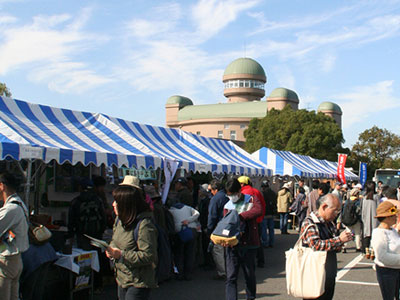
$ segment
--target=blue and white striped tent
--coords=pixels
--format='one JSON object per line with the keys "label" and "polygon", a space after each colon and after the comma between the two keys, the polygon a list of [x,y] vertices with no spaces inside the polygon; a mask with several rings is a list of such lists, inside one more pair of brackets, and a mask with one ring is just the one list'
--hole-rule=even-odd
{"label": "blue and white striped tent", "polygon": [[260,160],[268,166],[268,168],[272,169],[273,175],[281,175],[298,176],[308,178],[328,178],[332,177],[331,172],[327,172],[320,168],[317,168],[297,155],[289,151],[276,150],[264,147],[251,154],[253,157]]}
{"label": "blue and white striped tent", "polygon": [[[295,154],[289,151],[276,150],[263,147],[252,154],[253,157],[260,160],[272,169],[273,175],[281,175],[298,176],[308,178],[335,178],[337,174],[337,163],[326,161],[328,160],[319,160],[308,156]],[[346,169],[345,171],[345,175],[348,180],[356,179],[359,177]]]}
{"label": "blue and white striped tent", "polygon": [[28,158],[38,158],[47,163],[54,160],[61,164],[65,162],[69,162],[74,165],[79,162],[85,165],[92,164],[99,166],[103,164],[107,166],[143,167],[163,168],[164,159],[168,158],[178,161],[181,167],[189,171],[244,174],[253,175],[270,175],[271,171],[261,162],[253,158],[246,152],[232,142],[198,136],[181,130],[145,125],[112,117],[99,113],[92,113],[68,110],[30,103],[5,97],[0,97],[0,159],[11,158],[17,160]]}
{"label": "blue and white striped tent", "polygon": [[[350,171],[345,168],[345,176],[347,180],[359,180],[359,176]],[[337,170],[338,164],[337,162],[333,162],[325,160],[322,160],[322,163],[326,165],[330,168],[334,170]]]}

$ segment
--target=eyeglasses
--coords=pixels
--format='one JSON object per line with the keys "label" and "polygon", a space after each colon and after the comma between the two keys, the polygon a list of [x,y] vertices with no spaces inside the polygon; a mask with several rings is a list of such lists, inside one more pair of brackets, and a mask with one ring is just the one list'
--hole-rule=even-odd
{"label": "eyeglasses", "polygon": [[328,205],[328,209],[329,208],[332,210],[334,210],[335,214],[339,214],[341,212],[341,208],[337,209],[333,208],[335,207],[329,207]]}

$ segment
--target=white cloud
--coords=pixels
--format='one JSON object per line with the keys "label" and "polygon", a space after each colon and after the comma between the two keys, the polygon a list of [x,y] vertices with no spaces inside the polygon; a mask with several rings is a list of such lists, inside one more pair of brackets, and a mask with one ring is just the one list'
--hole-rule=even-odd
{"label": "white cloud", "polygon": [[[79,92],[103,83],[111,81],[109,79],[95,74],[95,71],[91,70],[87,64],[74,61],[74,56],[83,53],[88,49],[105,40],[104,36],[90,34],[83,31],[82,28],[90,17],[91,13],[91,9],[83,9],[75,18],[67,14],[48,16],[34,16],[31,24],[27,24],[19,27],[11,25],[0,33],[0,71],[0,75],[5,75],[10,72],[29,66],[28,76],[32,81],[48,84],[49,89],[61,92],[71,91],[80,93]],[[64,84],[65,88],[61,88],[60,84]]]}
{"label": "white cloud", "polygon": [[193,20],[197,28],[197,30],[200,36],[211,37],[218,33],[230,23],[236,19],[240,13],[253,7],[260,2],[258,1],[224,0],[226,1],[218,0],[200,0],[192,9]]}
{"label": "white cloud", "polygon": [[348,7],[344,7],[334,11],[317,15],[307,16],[301,17],[303,18],[290,17],[291,21],[287,21],[281,22],[271,21],[266,18],[263,12],[250,13],[248,14],[259,22],[259,26],[254,30],[249,33],[250,36],[257,35],[262,33],[275,31],[280,30],[297,30],[311,27],[319,25],[335,18],[346,13],[352,12],[356,7],[354,6],[350,6]]}
{"label": "white cloud", "polygon": [[[332,97],[333,100],[338,100],[338,103],[341,107],[344,114],[342,117],[344,128],[349,128],[352,124],[363,122],[373,114],[382,111],[400,107],[400,99],[393,94],[393,87],[394,81],[389,80],[387,81],[383,81],[367,86],[355,87],[352,91],[342,94],[337,95]],[[349,115],[345,114],[349,112]]]}
{"label": "white cloud", "polygon": [[[158,6],[151,10],[151,17],[147,18],[140,19],[136,18],[126,23],[127,32],[135,37],[142,38],[151,38],[157,35],[169,34],[172,30],[173,31],[178,22],[181,17],[181,8],[179,4],[175,3],[172,3],[164,5]],[[161,37],[166,37],[164,36],[158,36]]]}
{"label": "white cloud", "polygon": [[[288,66],[284,65],[279,65],[281,66],[276,66],[272,68],[271,73],[273,73],[277,81],[279,86],[295,90],[295,81],[296,83],[295,77],[292,71]],[[267,75],[267,80],[268,78],[268,73]]]}
{"label": "white cloud", "polygon": [[[284,61],[290,59],[294,59],[301,62],[305,60],[311,59],[319,61],[323,71],[328,72],[334,68],[336,60],[332,53],[325,54],[327,49],[335,49],[335,51],[346,48],[358,47],[368,43],[399,36],[400,34],[400,14],[395,14],[391,6],[386,7],[375,4],[379,8],[375,9],[367,5],[361,4],[350,7],[341,8],[335,11],[315,16],[306,16],[301,19],[297,18],[292,21],[284,21],[280,22],[267,20],[262,12],[250,14],[251,16],[258,20],[261,28],[248,34],[250,35],[259,34],[268,34],[268,37],[252,43],[249,48],[258,50],[258,56],[275,56],[279,57]],[[284,36],[285,40],[280,39]]]}
{"label": "white cloud", "polygon": [[[126,63],[130,67],[120,67],[116,71],[122,79],[128,80],[138,91],[145,90],[151,90],[174,89],[184,93],[192,93],[201,87],[205,81],[214,80],[216,78],[210,78],[210,72],[215,62],[209,58],[206,53],[196,48],[192,48],[181,44],[173,44],[169,42],[159,41],[147,44],[149,51],[133,53]],[[205,73],[208,74],[205,78],[200,75]]]}
{"label": "white cloud", "polygon": [[29,78],[31,81],[39,83],[44,82],[48,82],[48,89],[61,93],[81,94],[95,87],[111,82],[113,80],[98,75],[93,71],[87,69],[85,64],[81,63],[67,62],[63,62],[59,63],[55,63],[47,65],[43,67],[36,68],[34,73],[30,73]]}
{"label": "white cloud", "polygon": [[324,55],[323,55],[320,60],[321,67],[322,71],[327,72],[329,72],[334,68],[336,60],[336,56],[332,54],[328,53]]}
{"label": "white cloud", "polygon": [[13,16],[7,15],[0,15],[0,25],[13,23],[17,21],[17,18]]}
{"label": "white cloud", "polygon": [[115,69],[115,73],[122,80],[126,80],[139,91],[172,89],[179,93],[192,97],[197,93],[205,88],[210,91],[222,90],[221,78],[223,71],[221,71],[221,58],[229,57],[232,53],[216,54],[210,55],[203,47],[205,42],[224,28],[230,23],[236,20],[240,13],[255,6],[259,1],[229,1],[201,0],[190,8],[190,13],[182,6],[174,4],[153,8],[150,18],[136,18],[127,23],[128,34],[124,43],[130,49],[126,49],[127,57],[121,65]]}

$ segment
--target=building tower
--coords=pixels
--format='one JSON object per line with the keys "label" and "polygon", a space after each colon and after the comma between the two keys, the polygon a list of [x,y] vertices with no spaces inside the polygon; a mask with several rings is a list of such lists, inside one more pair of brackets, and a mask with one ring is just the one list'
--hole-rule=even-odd
{"label": "building tower", "polygon": [[192,100],[186,97],[177,95],[175,95],[168,98],[165,108],[166,108],[166,126],[174,128],[179,128],[180,124],[178,120],[178,114],[179,110],[189,105],[193,105],[193,104]]}
{"label": "building tower", "polygon": [[340,128],[342,128],[341,123],[342,115],[342,111],[339,105],[336,104],[332,102],[322,102],[318,107],[317,112],[321,112],[333,118]]}
{"label": "building tower", "polygon": [[297,93],[289,89],[280,87],[279,88],[275,88],[270,94],[267,99],[267,101],[268,111],[269,111],[273,108],[277,110],[282,110],[285,106],[289,104],[292,108],[294,110],[298,110],[299,99]]}
{"label": "building tower", "polygon": [[264,70],[260,64],[251,58],[239,58],[230,63],[225,70],[223,77],[224,89],[224,96],[228,98],[228,103],[241,102],[247,102],[256,100],[259,101],[265,94],[264,86],[267,80]]}

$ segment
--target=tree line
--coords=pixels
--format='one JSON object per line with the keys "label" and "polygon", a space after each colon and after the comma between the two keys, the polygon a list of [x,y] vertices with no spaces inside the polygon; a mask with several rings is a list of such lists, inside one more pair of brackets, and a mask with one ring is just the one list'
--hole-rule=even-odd
{"label": "tree line", "polygon": [[344,140],[342,131],[332,118],[320,112],[308,111],[304,109],[294,110],[288,105],[282,110],[278,110],[272,109],[263,119],[252,119],[245,133],[246,140],[245,149],[251,153],[263,147],[279,150],[285,150],[298,154],[310,156],[319,159],[326,159],[332,161],[337,161],[338,153],[343,153],[348,155],[348,162],[345,167],[351,166],[354,170],[358,170],[360,161],[368,163],[368,177],[371,178],[376,168],[400,168],[400,136],[386,129],[382,129],[375,126],[360,133],[358,140],[351,149],[342,147]]}

